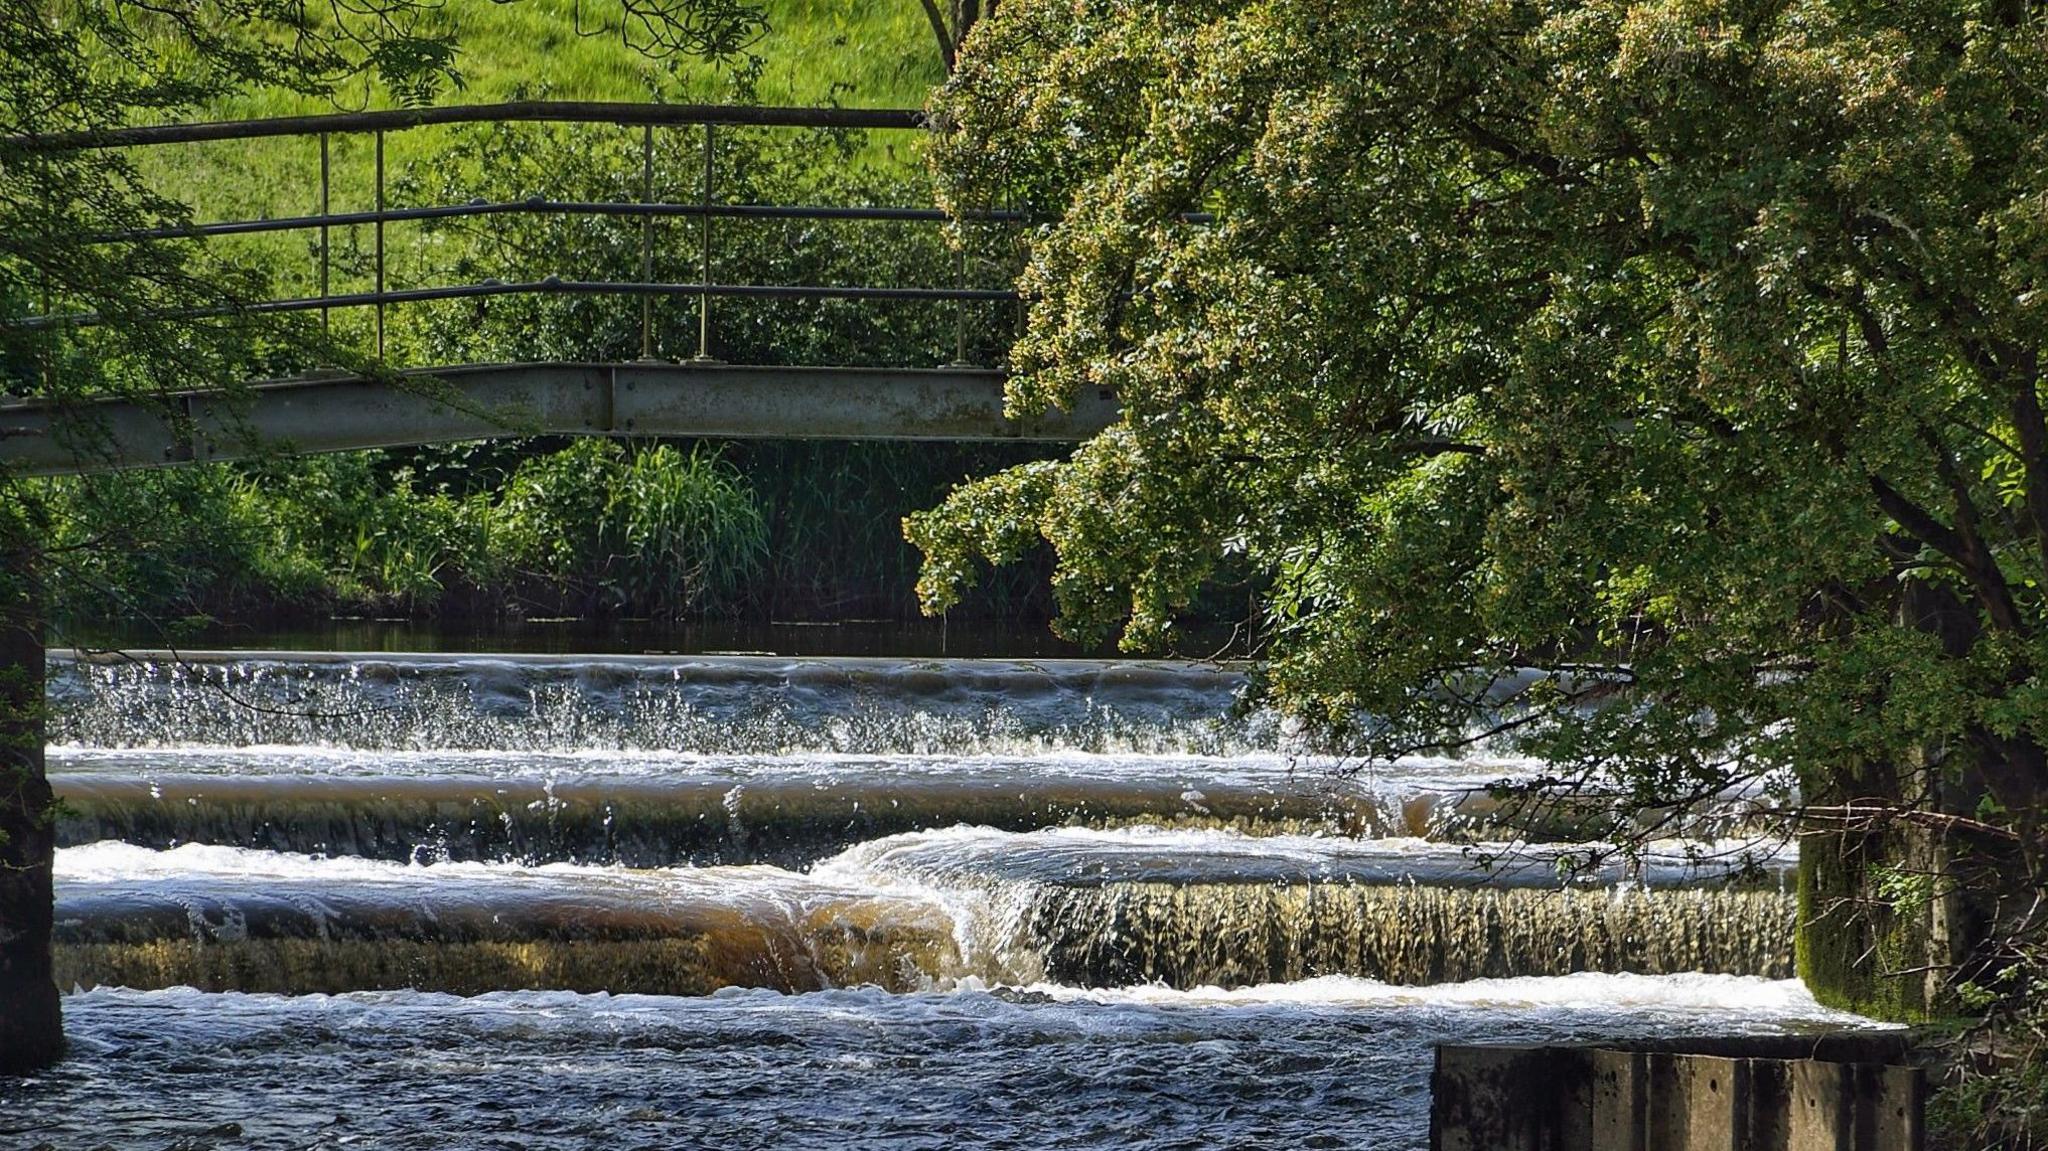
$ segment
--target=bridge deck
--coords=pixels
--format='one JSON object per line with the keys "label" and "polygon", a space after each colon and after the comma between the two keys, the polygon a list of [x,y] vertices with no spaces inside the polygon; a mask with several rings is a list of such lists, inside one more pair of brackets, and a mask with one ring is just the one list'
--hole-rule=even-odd
{"label": "bridge deck", "polygon": [[1083,396],[1073,411],[1020,422],[1003,415],[1003,375],[991,370],[755,366],[693,363],[630,362],[468,365],[402,373],[399,384],[346,376],[267,382],[234,392],[196,391],[171,397],[160,405],[121,400],[63,407],[37,402],[0,404],[0,467],[20,475],[57,475],[294,453],[421,445],[506,436],[546,434],[724,438],[1079,441],[1108,425],[1116,417],[1115,399],[1103,392]]}

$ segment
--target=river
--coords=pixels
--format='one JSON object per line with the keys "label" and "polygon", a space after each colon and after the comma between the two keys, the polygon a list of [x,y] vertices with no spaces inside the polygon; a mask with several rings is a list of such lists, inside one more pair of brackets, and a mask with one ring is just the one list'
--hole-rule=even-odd
{"label": "river", "polygon": [[1570,826],[1490,867],[1502,830],[1485,784],[1541,765],[1489,756],[1362,764],[1313,753],[1281,721],[1234,707],[1242,680],[1229,668],[1106,660],[295,653],[57,660],[53,666],[50,772],[67,809],[59,828],[57,961],[73,1055],[49,1074],[0,1088],[0,1146],[84,1148],[1425,1147],[1430,1046],[1437,1042],[1827,1030],[1863,1022],[1818,1007],[1791,975],[1790,859],[1697,842],[1664,844],[1641,866],[1558,883]]}

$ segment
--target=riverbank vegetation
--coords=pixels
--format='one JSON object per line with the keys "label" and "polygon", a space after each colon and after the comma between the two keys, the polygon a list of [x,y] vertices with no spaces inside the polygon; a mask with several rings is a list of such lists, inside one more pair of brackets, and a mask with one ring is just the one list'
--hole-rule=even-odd
{"label": "riverbank vegetation", "polygon": [[[899,618],[914,613],[915,556],[896,524],[967,476],[1043,454],[1042,450],[944,445],[637,445],[623,449],[518,441],[151,474],[121,474],[49,485],[63,571],[49,607],[60,626],[119,620],[180,630],[231,617],[299,627],[335,614],[407,617],[478,627],[525,617]],[[712,6],[730,18],[717,52],[650,54],[593,6],[579,31],[566,2],[423,8],[415,32],[458,38],[439,97],[463,101],[531,97],[918,104],[944,68],[916,4],[845,10],[798,3]],[[708,265],[695,221],[661,221],[647,238],[638,219],[518,216],[389,224],[386,281],[392,288],[480,281],[619,278],[651,238],[655,280],[749,283],[951,286],[959,261],[938,227],[924,222],[719,220]],[[603,126],[517,125],[422,129],[389,135],[387,202],[397,209],[474,201],[696,199],[703,191],[702,133],[667,129],[651,135],[652,183],[641,185],[642,133]],[[640,300],[581,297],[512,298],[394,307],[386,319],[389,364],[687,358],[701,351],[696,300],[657,300],[645,349]],[[1015,318],[1005,309],[837,300],[717,300],[708,351],[729,362],[932,366],[958,358],[963,320],[974,362],[997,363]],[[914,207],[930,203],[920,134],[728,129],[719,134],[712,180],[721,202]],[[173,210],[199,219],[260,218],[316,210],[318,158],[303,140],[262,140],[120,153]],[[220,86],[180,113],[188,117],[280,115],[400,102],[422,82],[361,70],[347,80],[361,90],[310,94],[291,86]],[[243,288],[275,297],[318,293],[320,265],[303,234],[266,234],[211,242],[202,251],[262,279]],[[338,310],[320,333],[270,345],[262,370],[282,374],[375,344],[370,312]],[[1041,624],[1047,614],[1042,570],[1026,571],[957,615]],[[368,290],[373,284],[371,227],[335,227],[328,291]],[[336,211],[371,203],[368,137],[336,136],[331,153]],[[661,543],[643,527],[677,520],[686,507],[724,526]],[[1008,280],[992,246],[972,270],[994,284]],[[536,551],[550,525],[579,528]],[[546,70],[529,67],[537,45],[552,54]],[[40,348],[25,348],[22,373],[34,373]]]}
{"label": "riverbank vegetation", "polygon": [[[230,620],[242,626],[308,627],[335,616],[431,621],[452,629],[483,628],[535,618],[793,621],[900,619],[913,613],[918,556],[896,530],[903,515],[936,502],[957,482],[1041,453],[1038,448],[988,445],[622,443],[611,441],[512,441],[393,452],[350,453],[252,465],[211,465],[56,480],[47,507],[50,547],[60,567],[46,607],[60,631],[90,639],[118,627],[172,641]],[[1025,566],[958,611],[954,618],[1041,628],[1050,613],[1043,568]]]}
{"label": "riverbank vegetation", "polygon": [[1148,647],[1223,563],[1267,573],[1270,695],[1374,756],[1467,746],[1482,732],[1547,759],[1561,785],[1635,811],[1678,808],[1741,787],[1802,804],[1802,972],[1823,1000],[1904,1017],[1984,1012],[1999,1023],[1958,1067],[2003,1069],[1971,1102],[1980,1145],[2039,1140],[2048,921],[2048,431],[2043,415],[2048,42],[2039,5],[2011,3],[1320,3],[1315,0],[1091,6],[1016,0],[977,37],[938,99],[934,169],[954,210],[1020,202],[1059,221],[1034,238],[1020,285],[1032,301],[1010,388],[1027,411],[1113,386],[1126,417],[1063,462],[1030,464],[965,487],[909,528],[927,555],[924,602],[942,611],[985,569],[1039,541],[1056,549],[1061,630]]}

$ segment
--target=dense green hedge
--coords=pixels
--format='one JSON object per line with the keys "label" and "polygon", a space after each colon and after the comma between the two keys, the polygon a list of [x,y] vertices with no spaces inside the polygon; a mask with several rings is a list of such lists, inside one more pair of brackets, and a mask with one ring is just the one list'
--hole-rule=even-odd
{"label": "dense green hedge", "polygon": [[[550,616],[678,618],[717,615],[761,619],[906,618],[913,615],[917,554],[901,539],[900,520],[968,473],[1017,461],[1032,448],[980,445],[632,443],[528,440],[298,458],[254,466],[214,465],[53,481],[57,617],[73,623],[263,620],[284,623],[340,614],[485,621]],[[1046,615],[1042,570],[1005,574],[959,612],[962,617],[1040,620]]]}

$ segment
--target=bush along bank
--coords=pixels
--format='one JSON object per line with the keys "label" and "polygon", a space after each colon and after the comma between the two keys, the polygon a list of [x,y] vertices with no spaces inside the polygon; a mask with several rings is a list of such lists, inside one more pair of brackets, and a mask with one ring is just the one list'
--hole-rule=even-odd
{"label": "bush along bank", "polygon": [[[936,500],[964,476],[1044,449],[1007,445],[621,443],[607,440],[525,440],[287,459],[259,465],[212,465],[51,481],[55,617],[73,623],[202,623],[218,619],[300,624],[339,614],[482,622],[548,617],[687,619],[708,616],[763,620],[914,617],[917,555],[901,536],[901,517]],[[959,618],[1041,624],[1050,612],[1042,569],[1004,572],[958,611]]]}

